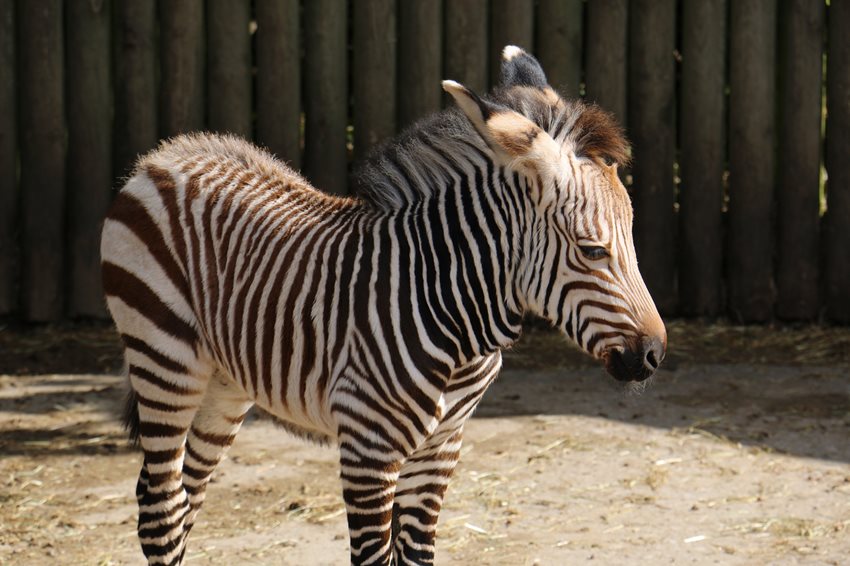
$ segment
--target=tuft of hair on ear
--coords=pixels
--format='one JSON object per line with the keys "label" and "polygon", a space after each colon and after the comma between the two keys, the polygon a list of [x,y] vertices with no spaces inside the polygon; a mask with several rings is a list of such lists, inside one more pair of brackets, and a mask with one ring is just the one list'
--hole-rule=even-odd
{"label": "tuft of hair on ear", "polygon": [[612,115],[595,104],[585,105],[581,111],[574,125],[575,136],[574,141],[576,154],[597,161],[616,164],[622,166],[628,165],[630,161],[630,146],[625,137],[623,129]]}
{"label": "tuft of hair on ear", "polygon": [[502,53],[501,76],[500,82],[502,86],[507,87],[522,86],[533,87],[542,89],[548,87],[548,81],[540,64],[533,56],[517,46],[509,45],[504,48]]}

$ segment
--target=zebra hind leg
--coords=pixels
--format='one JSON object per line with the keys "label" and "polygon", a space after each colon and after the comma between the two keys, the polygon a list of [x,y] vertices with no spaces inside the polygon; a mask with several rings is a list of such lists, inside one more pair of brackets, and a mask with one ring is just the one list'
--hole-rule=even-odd
{"label": "zebra hind leg", "polygon": [[142,549],[150,564],[181,564],[183,557],[186,535],[185,520],[190,510],[188,496],[183,484],[182,472],[186,437],[193,419],[203,400],[210,374],[209,366],[194,356],[194,349],[175,347],[169,356],[142,340],[125,334],[126,357],[129,365],[129,379],[138,413],[138,439],[144,453],[144,460],[137,485],[137,497],[139,505],[138,534]]}
{"label": "zebra hind leg", "polygon": [[444,496],[448,483],[459,458],[462,439],[462,428],[433,435],[405,461],[400,471],[393,510],[393,532],[395,565],[410,565],[433,564],[436,527]]}
{"label": "zebra hind leg", "polygon": [[185,456],[183,464],[183,484],[188,495],[190,510],[185,521],[185,527],[187,534],[193,525],[204,500],[207,486],[216,467],[234,440],[247,413],[253,405],[241,388],[225,373],[218,371],[211,380],[202,404],[191,424],[187,439]]}
{"label": "zebra hind leg", "polygon": [[[363,438],[353,441],[344,433],[339,436],[341,459],[341,476],[349,528],[351,565],[362,565],[389,566],[392,562],[391,531],[393,499],[401,461],[403,456],[383,445],[379,451],[373,444],[373,449],[364,454],[361,447]],[[375,452],[382,452],[380,458],[376,458]]]}

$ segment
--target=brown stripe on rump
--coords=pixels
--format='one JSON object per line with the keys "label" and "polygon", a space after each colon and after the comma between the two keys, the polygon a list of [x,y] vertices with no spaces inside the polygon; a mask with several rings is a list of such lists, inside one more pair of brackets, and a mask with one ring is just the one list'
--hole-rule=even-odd
{"label": "brown stripe on rump", "polygon": [[182,364],[161,353],[142,340],[128,334],[122,334],[121,338],[126,348],[136,351],[144,355],[161,367],[174,373],[188,373],[188,368]]}
{"label": "brown stripe on rump", "polygon": [[189,299],[189,290],[183,269],[173,255],[167,245],[161,231],[142,203],[135,197],[125,192],[120,192],[116,197],[108,215],[108,219],[122,224],[134,233],[144,244],[151,255],[163,269],[175,288],[179,291],[187,304],[191,304]]}
{"label": "brown stripe on rump", "polygon": [[179,395],[199,395],[201,391],[185,387],[172,383],[144,368],[130,364],[130,375],[135,375],[144,380],[155,385],[161,389]]}
{"label": "brown stripe on rump", "polygon": [[[229,368],[231,372],[247,389],[248,381],[254,377],[247,375],[242,366],[245,358],[237,351],[241,340],[242,327],[240,318],[244,313],[244,294],[247,290],[244,284],[246,278],[247,268],[240,273],[237,272],[237,259],[245,256],[239,253],[244,239],[251,236],[248,225],[243,225],[237,233],[238,218],[250,213],[253,206],[256,202],[258,208],[276,197],[271,193],[261,193],[255,191],[246,195],[236,204],[236,208],[230,216],[233,220],[229,224],[221,240],[221,249],[230,251],[234,232],[236,232],[236,239],[232,247],[233,253],[224,258],[221,276],[224,280],[224,296],[228,301],[220,301],[219,308],[219,315],[221,319],[226,321],[225,330],[228,334],[219,338],[223,342],[223,346],[227,360],[234,360],[240,364],[238,368],[234,367]],[[228,317],[231,305],[234,310],[234,324],[230,324]],[[235,296],[237,278],[239,283],[238,291]]]}
{"label": "brown stripe on rump", "polygon": [[[198,185],[198,181],[196,177],[190,177],[186,183],[184,194],[183,213],[182,221],[191,243],[191,248],[193,253],[191,258],[185,255],[183,257],[188,259],[191,270],[189,277],[190,288],[194,291],[193,295],[200,303],[200,297],[205,296],[207,289],[204,288],[201,270],[201,264],[200,238],[197,232],[192,211],[192,202],[201,195],[201,191]],[[192,306],[196,309],[196,312],[202,312],[202,305],[191,302]]]}
{"label": "brown stripe on rump", "polygon": [[[216,323],[222,316],[218,306],[222,303],[219,293],[219,286],[221,270],[213,236],[212,223],[212,214],[220,195],[233,181],[240,173],[232,169],[218,178],[209,190],[209,195],[205,202],[202,216],[203,242],[206,258],[205,266],[206,268],[209,309],[204,304],[203,316],[210,329],[208,333],[208,339],[211,330],[217,327]],[[219,340],[210,340],[210,344],[219,360],[224,359],[223,343]],[[219,234],[221,226],[221,217],[220,213],[216,216],[219,220]],[[226,195],[232,196],[232,192]],[[196,179],[201,175],[196,175]]]}
{"label": "brown stripe on rump", "polygon": [[181,318],[169,308],[149,286],[134,275],[121,267],[105,260],[102,265],[104,289],[107,296],[117,297],[144,316],[165,333],[189,345],[195,351],[198,336],[190,324]]}
{"label": "brown stripe on rump", "polygon": [[164,204],[167,213],[172,236],[177,253],[177,257],[187,259],[186,249],[186,245],[179,217],[179,208],[177,203],[176,184],[170,173],[166,170],[152,165],[148,165],[145,171],[148,177],[152,180],[160,195]]}

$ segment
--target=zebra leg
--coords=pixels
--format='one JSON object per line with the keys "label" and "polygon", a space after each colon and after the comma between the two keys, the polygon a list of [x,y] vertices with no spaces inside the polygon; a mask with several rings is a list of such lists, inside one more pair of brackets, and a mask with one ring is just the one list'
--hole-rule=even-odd
{"label": "zebra leg", "polygon": [[342,434],[340,438],[341,466],[341,477],[349,527],[351,559],[351,565],[366,565],[389,566],[392,560],[391,533],[393,498],[402,457],[388,449],[379,459],[374,455],[381,450],[370,450],[368,455],[363,454],[362,444],[352,442]]}
{"label": "zebra leg", "polygon": [[193,525],[205,498],[206,488],[215,469],[234,440],[248,411],[253,405],[244,392],[229,376],[219,371],[211,380],[202,404],[193,420],[188,434],[182,472],[184,487],[187,493],[190,509],[185,521],[185,530],[187,534]]}
{"label": "zebra leg", "polygon": [[125,335],[126,354],[129,365],[129,377],[137,405],[139,440],[144,453],[144,461],[137,485],[137,497],[139,505],[138,533],[142,549],[150,564],[181,564],[185,546],[185,518],[189,511],[188,496],[183,486],[182,473],[185,438],[191,423],[202,401],[210,373],[207,366],[196,359],[193,363],[186,363],[167,356],[143,342]]}
{"label": "zebra leg", "polygon": [[459,458],[462,439],[462,427],[434,434],[405,461],[401,469],[396,492],[393,513],[393,534],[396,565],[409,565],[434,564],[436,526],[448,483]]}

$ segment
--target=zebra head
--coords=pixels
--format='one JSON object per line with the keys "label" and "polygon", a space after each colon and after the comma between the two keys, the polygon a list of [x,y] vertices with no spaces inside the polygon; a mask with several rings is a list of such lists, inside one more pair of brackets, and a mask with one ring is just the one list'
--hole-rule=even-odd
{"label": "zebra head", "polygon": [[667,340],[665,327],[639,272],[632,235],[633,214],[629,196],[618,176],[617,165],[628,161],[628,145],[612,116],[595,106],[564,100],[551,88],[537,60],[517,47],[507,46],[503,53],[501,86],[484,99],[456,82],[446,81],[444,85],[488,145],[505,171],[506,184],[516,172],[520,187],[524,230],[514,276],[517,298],[523,308],[548,320],[594,357],[603,361],[609,373],[620,381],[641,381],[651,376],[664,358]]}

